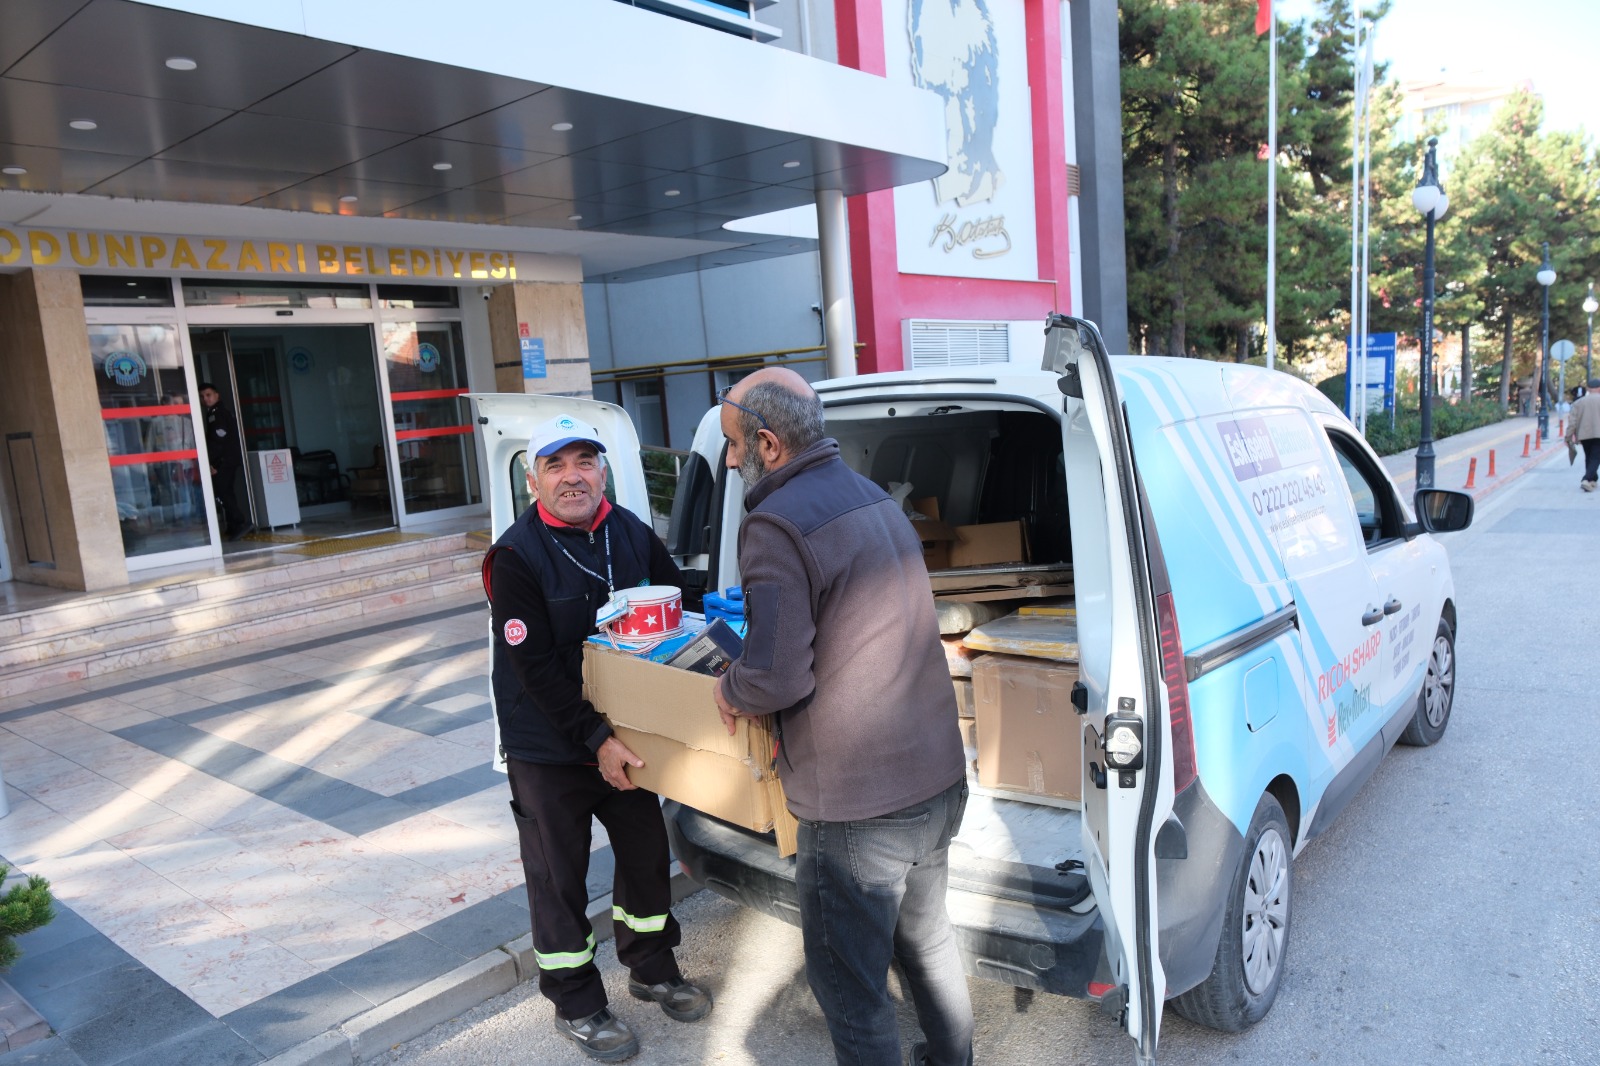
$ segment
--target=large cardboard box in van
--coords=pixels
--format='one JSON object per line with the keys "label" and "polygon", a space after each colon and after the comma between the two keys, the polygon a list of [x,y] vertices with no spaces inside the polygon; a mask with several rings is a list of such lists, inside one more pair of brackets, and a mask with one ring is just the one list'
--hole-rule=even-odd
{"label": "large cardboard box in van", "polygon": [[1025,523],[1015,521],[952,526],[941,519],[937,497],[924,497],[912,501],[912,508],[924,518],[912,520],[922,544],[925,564],[930,571],[975,566],[1027,562],[1028,554]]}
{"label": "large cardboard box in van", "polygon": [[729,736],[716,710],[712,690],[718,679],[650,661],[591,643],[582,650],[585,697],[608,719],[619,739],[645,761],[646,766],[627,770],[634,783],[730,823],[777,834],[780,855],[794,854],[797,825],[785,806],[782,788],[772,761],[773,737],[764,719],[740,718],[735,734]]}
{"label": "large cardboard box in van", "polygon": [[1017,656],[990,654],[973,659],[973,678],[978,757],[978,784],[985,788],[1053,799],[1066,807],[1082,804],[1082,723],[1071,702],[1072,687],[1079,677],[1078,664]]}

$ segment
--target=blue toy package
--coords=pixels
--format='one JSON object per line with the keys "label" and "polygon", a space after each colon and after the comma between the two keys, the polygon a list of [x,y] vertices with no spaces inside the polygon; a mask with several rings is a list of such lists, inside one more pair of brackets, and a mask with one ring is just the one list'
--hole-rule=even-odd
{"label": "blue toy package", "polygon": [[718,592],[709,592],[703,597],[704,613],[708,622],[718,619],[722,619],[731,625],[744,622],[744,600],[741,586],[733,586]]}

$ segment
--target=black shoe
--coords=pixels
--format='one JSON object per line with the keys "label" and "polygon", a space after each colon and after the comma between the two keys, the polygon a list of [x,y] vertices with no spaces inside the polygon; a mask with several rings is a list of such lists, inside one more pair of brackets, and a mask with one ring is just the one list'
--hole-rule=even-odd
{"label": "black shoe", "polygon": [[569,1021],[556,1016],[555,1025],[560,1033],[572,1040],[589,1056],[599,1061],[612,1062],[626,1060],[639,1052],[638,1040],[627,1025],[611,1013],[608,1008],[603,1008],[587,1018]]}
{"label": "black shoe", "polygon": [[652,1000],[659,1004],[665,1014],[677,1021],[690,1022],[701,1019],[711,1010],[713,1003],[711,995],[706,991],[686,981],[680,976],[652,985],[646,985],[630,976],[629,991],[634,998],[645,1001]]}

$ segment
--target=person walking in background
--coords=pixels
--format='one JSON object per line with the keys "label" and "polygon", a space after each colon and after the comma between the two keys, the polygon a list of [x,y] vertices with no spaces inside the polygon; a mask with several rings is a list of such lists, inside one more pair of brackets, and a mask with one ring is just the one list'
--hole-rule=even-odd
{"label": "person walking in background", "polygon": [[1567,442],[1582,446],[1584,453],[1585,469],[1581,485],[1584,492],[1595,492],[1600,472],[1600,391],[1600,377],[1588,380],[1585,394],[1573,404],[1568,415]]}
{"label": "person walking in background", "polygon": [[205,382],[200,384],[198,392],[202,403],[206,445],[215,499],[222,505],[227,525],[224,534],[228,540],[239,540],[255,530],[243,498],[243,482],[244,458],[238,422],[233,412],[221,403],[221,395],[213,384]]}
{"label": "person walking in background", "polygon": [[595,940],[587,912],[592,819],[597,817],[608,833],[614,854],[613,921],[617,959],[630,970],[629,991],[634,998],[658,1003],[671,1019],[688,1022],[705,1016],[713,1006],[710,994],[683,979],[674,955],[681,931],[670,911],[670,851],[658,796],[631,783],[625,768],[645,765],[613,732],[607,721],[582,694],[582,646],[596,630],[596,613],[617,590],[646,584],[681,585],[680,573],[656,533],[637,516],[605,499],[606,465],[598,430],[564,414],[537,427],[529,441],[527,483],[536,503],[517,518],[485,555],[482,572],[492,618],[493,648],[491,681],[529,899],[540,992],[554,1004],[557,1030],[598,1061],[620,1061],[638,1052],[639,1042],[627,1024],[613,1014],[594,958]]}
{"label": "person walking in background", "polygon": [[895,500],[844,464],[837,441],[824,437],[823,405],[807,382],[792,370],[768,367],[722,393],[726,462],[747,485],[738,551],[748,623],[744,650],[712,691],[730,735],[739,715],[776,715],[778,770],[790,810],[799,819],[796,879],[808,983],[825,1014],[838,1063],[901,1066],[898,1026],[886,979],[892,958],[900,961],[926,1042],[912,1049],[911,1062],[958,1066],[971,1062],[974,1019],[947,907],[948,850],[965,810],[967,787],[957,712],[918,536]]}

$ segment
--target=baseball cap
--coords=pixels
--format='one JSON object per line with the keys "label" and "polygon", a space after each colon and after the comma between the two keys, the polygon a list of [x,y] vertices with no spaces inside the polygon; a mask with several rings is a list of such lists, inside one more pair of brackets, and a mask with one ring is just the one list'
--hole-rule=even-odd
{"label": "baseball cap", "polygon": [[570,444],[577,442],[593,443],[601,453],[607,451],[599,436],[599,430],[568,415],[558,415],[535,428],[529,439],[528,453],[536,457],[548,457]]}

